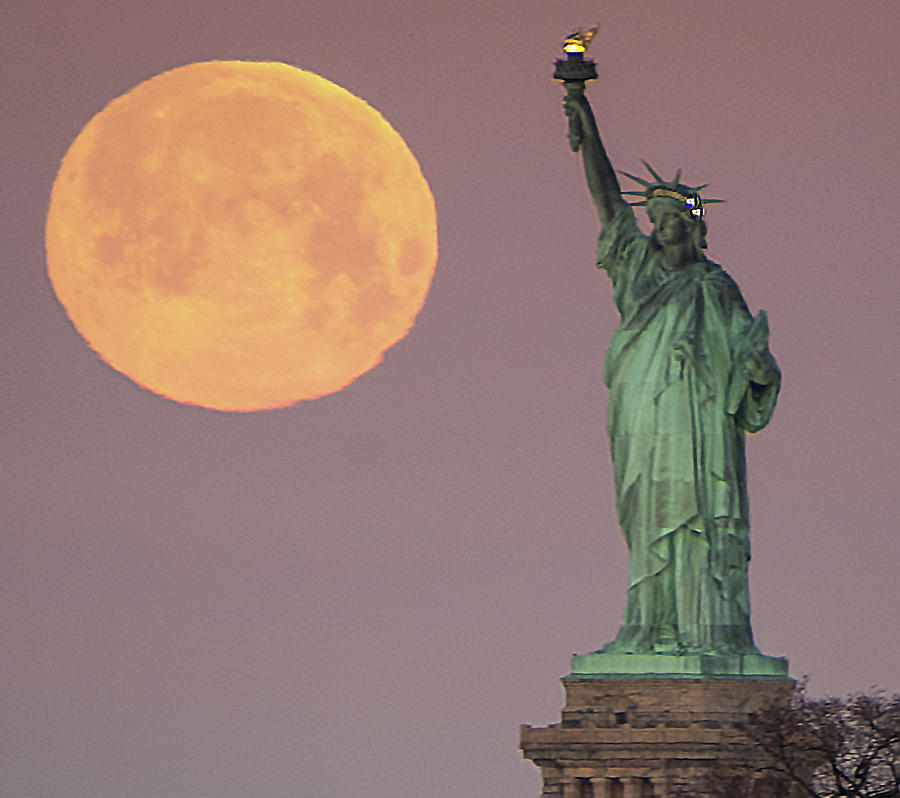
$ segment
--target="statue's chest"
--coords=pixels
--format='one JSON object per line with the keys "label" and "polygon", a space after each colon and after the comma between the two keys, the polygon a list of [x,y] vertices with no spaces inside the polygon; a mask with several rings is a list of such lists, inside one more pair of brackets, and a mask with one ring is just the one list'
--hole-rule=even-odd
{"label": "statue's chest", "polygon": [[623,288],[620,305],[623,319],[626,323],[637,317],[643,318],[645,323],[649,323],[649,317],[662,313],[682,316],[691,310],[700,286],[700,276],[692,266],[676,271],[664,265],[660,256],[655,253],[646,256],[632,274],[632,279]]}

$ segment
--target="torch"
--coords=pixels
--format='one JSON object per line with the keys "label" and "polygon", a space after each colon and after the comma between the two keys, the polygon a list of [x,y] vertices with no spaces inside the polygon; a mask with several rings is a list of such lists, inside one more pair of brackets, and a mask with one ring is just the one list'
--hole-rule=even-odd
{"label": "torch", "polygon": [[[579,100],[584,94],[586,81],[598,78],[595,63],[592,59],[585,58],[585,54],[600,26],[595,26],[585,33],[580,28],[568,36],[563,43],[563,50],[566,55],[566,59],[556,59],[555,64],[554,79],[561,80],[570,98]],[[577,152],[581,144],[582,132],[577,118],[573,115],[569,122],[569,140],[572,151]]]}

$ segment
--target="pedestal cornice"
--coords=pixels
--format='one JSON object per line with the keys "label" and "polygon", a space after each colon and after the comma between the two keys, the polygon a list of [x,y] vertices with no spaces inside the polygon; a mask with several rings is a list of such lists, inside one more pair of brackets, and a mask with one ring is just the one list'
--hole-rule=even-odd
{"label": "pedestal cornice", "polygon": [[682,655],[606,653],[599,651],[593,653],[572,655],[570,678],[618,678],[633,679],[637,678],[698,679],[768,679],[783,680],[788,678],[788,662],[786,658],[754,654],[721,655],[715,654],[694,654]]}

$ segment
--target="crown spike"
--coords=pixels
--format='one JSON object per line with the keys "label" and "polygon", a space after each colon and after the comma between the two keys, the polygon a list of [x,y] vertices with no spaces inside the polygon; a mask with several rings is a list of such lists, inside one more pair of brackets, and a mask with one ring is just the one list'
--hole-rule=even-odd
{"label": "crown spike", "polygon": [[680,201],[695,219],[702,219],[704,205],[709,204],[724,203],[725,199],[707,199],[701,198],[699,192],[707,187],[708,183],[696,186],[681,184],[682,168],[678,168],[672,181],[665,181],[646,160],[641,158],[641,162],[654,179],[653,181],[642,178],[623,170],[617,172],[643,187],[645,191],[624,191],[620,193],[624,196],[644,196],[643,200],[635,202],[625,201],[633,207],[649,205],[650,200],[657,197],[667,197]]}
{"label": "crown spike", "polygon": [[660,176],[646,160],[641,159],[643,164],[657,182],[662,183],[666,183],[666,181],[662,178]]}
{"label": "crown spike", "polygon": [[621,174],[648,189],[651,184],[650,182],[644,179],[636,176],[624,171],[619,170]]}

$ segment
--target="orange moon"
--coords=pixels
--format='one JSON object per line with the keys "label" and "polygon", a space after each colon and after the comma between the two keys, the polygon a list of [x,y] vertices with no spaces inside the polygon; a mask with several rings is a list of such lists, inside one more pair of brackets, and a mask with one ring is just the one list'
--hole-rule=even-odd
{"label": "orange moon", "polygon": [[406,335],[426,298],[437,259],[436,215],[432,194],[417,162],[401,137],[376,110],[344,89],[308,71],[275,62],[220,61],[191,64],[153,77],[116,99],[89,121],[67,151],[53,186],[46,228],[47,267],[55,293],[78,331],[103,360],[141,386],[181,403],[240,413],[282,407],[338,391],[381,361],[384,351]]}

